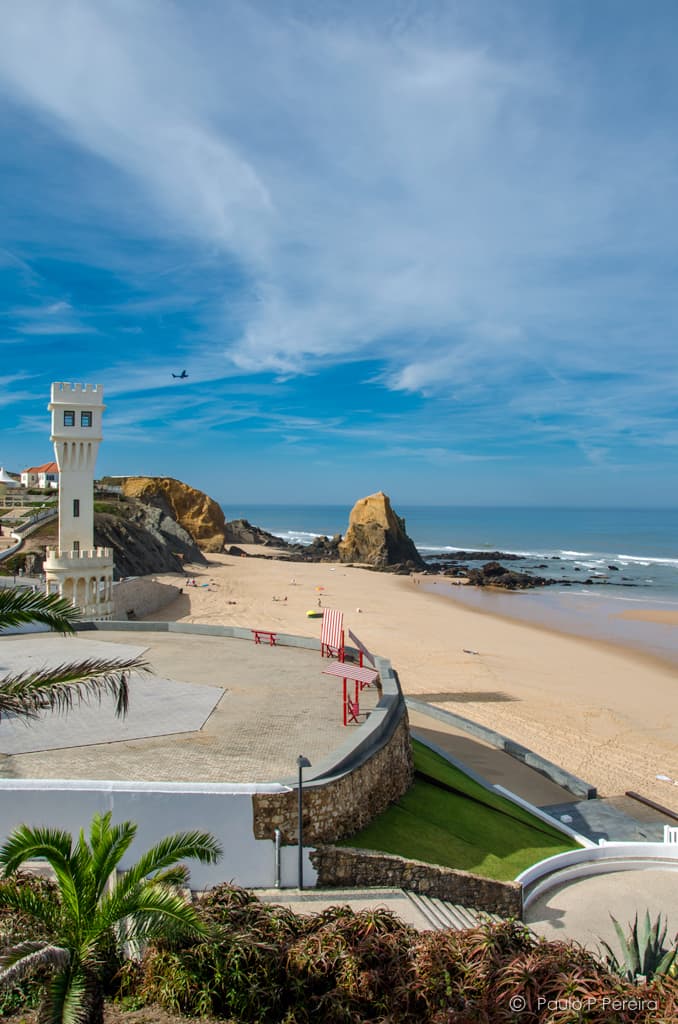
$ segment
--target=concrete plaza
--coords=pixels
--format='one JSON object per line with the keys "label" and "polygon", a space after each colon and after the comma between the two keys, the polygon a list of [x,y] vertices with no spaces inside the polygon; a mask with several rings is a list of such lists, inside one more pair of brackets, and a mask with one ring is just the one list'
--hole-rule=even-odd
{"label": "concrete plaza", "polygon": [[[67,715],[45,714],[39,722],[26,724],[8,720],[0,723],[0,776],[7,778],[98,779],[141,781],[267,782],[293,779],[298,755],[303,753],[315,766],[326,760],[356,732],[356,726],[342,726],[342,681],[323,674],[329,663],[317,650],[262,644],[239,638],[121,630],[113,632],[84,632],[71,639],[43,633],[1,638],[0,647],[0,675],[94,657],[128,657],[140,653],[153,669],[153,675],[131,677],[130,712],[125,720],[116,718],[110,697],[73,710]],[[370,711],[380,698],[376,689],[369,687],[360,694],[361,710]]]}

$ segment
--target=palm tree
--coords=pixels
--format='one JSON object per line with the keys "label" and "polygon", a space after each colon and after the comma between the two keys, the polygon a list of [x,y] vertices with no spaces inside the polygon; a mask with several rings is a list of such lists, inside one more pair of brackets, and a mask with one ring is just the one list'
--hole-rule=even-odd
{"label": "palm tree", "polygon": [[[110,693],[116,701],[116,715],[124,717],[127,712],[129,700],[128,675],[130,671],[149,671],[147,663],[141,658],[90,659],[49,669],[23,672],[17,675],[0,678],[0,720],[9,713],[26,718],[37,718],[42,710],[65,711],[82,702],[95,697],[100,701],[104,693]],[[47,595],[24,589],[0,589],[0,633],[4,628],[33,623],[45,624],[62,633],[74,634],[80,611],[58,595]]]}
{"label": "palm tree", "polygon": [[[111,812],[92,818],[88,843],[82,830],[76,843],[68,832],[22,825],[14,831],[0,850],[0,863],[8,880],[0,885],[0,905],[22,913],[36,922],[36,934],[49,936],[48,940],[22,942],[0,956],[0,986],[12,985],[40,967],[49,968],[49,979],[45,984],[39,1018],[42,1024],[102,1024],[106,959],[115,947],[120,955],[124,944],[141,945],[153,939],[181,934],[206,936],[208,930],[189,901],[176,888],[188,884],[188,869],[177,861],[193,857],[204,863],[215,863],[222,851],[213,835],[196,831],[167,836],[145,853],[113,886],[108,883],[136,835],[137,826],[129,821],[112,827]],[[11,877],[25,861],[38,857],[45,858],[56,873],[58,900],[44,899]]]}

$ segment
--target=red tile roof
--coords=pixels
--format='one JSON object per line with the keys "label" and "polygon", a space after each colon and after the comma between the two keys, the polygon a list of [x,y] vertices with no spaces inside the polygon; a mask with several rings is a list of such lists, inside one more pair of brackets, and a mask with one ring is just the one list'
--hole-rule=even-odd
{"label": "red tile roof", "polygon": [[59,472],[57,463],[53,461],[36,467],[30,467],[21,472],[26,473],[30,473],[34,474],[43,473],[53,473],[58,474]]}

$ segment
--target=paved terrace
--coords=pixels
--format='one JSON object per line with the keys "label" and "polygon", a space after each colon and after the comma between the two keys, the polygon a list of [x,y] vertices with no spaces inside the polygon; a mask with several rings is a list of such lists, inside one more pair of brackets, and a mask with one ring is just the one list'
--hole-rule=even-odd
{"label": "paved terrace", "polygon": [[[82,633],[71,639],[41,633],[0,638],[0,676],[30,668],[95,657],[121,657],[142,654],[152,667],[154,675],[130,679],[130,712],[125,720],[116,719],[111,697],[74,710],[67,715],[47,715],[31,725],[11,719],[0,721],[0,777],[21,779],[40,778],[191,782],[269,782],[296,777],[296,758],[301,752],[316,766],[345,744],[357,728],[342,726],[342,682],[321,673],[331,663],[316,651],[292,647],[256,645],[250,640],[214,636],[125,631]],[[375,707],[380,696],[375,688],[368,688],[360,696],[361,711]]]}

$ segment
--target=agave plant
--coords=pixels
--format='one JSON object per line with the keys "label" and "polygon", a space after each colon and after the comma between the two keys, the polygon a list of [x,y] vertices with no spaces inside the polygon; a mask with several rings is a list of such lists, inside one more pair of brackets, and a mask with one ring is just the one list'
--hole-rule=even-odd
{"label": "agave plant", "polygon": [[666,947],[667,923],[663,922],[661,913],[652,924],[648,909],[644,917],[639,926],[637,912],[627,936],[617,920],[611,916],[621,949],[621,958],[619,958],[609,944],[601,940],[601,944],[606,954],[606,962],[609,969],[630,981],[642,976],[649,980],[656,975],[668,974],[678,956],[677,937],[674,937],[672,949]]}
{"label": "agave plant", "polygon": [[[139,945],[164,934],[206,935],[207,927],[177,888],[186,885],[188,873],[181,860],[192,857],[203,863],[214,863],[222,853],[212,835],[200,832],[178,833],[162,840],[149,850],[111,888],[110,879],[135,837],[137,828],[131,821],[113,827],[110,813],[93,816],[88,842],[82,830],[76,842],[67,831],[19,826],[0,849],[0,862],[9,881],[0,886],[0,907],[10,908],[36,921],[35,937],[15,944],[0,957],[0,986],[11,986],[37,970],[48,971],[40,1012],[41,1024],[103,1024],[104,981],[111,953],[125,944]],[[56,898],[40,898],[40,894],[16,883],[12,876],[24,862],[42,856],[54,870],[57,882]]]}

